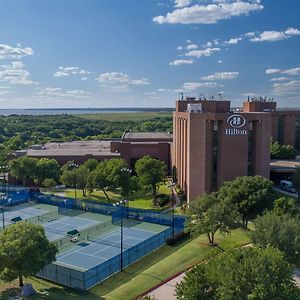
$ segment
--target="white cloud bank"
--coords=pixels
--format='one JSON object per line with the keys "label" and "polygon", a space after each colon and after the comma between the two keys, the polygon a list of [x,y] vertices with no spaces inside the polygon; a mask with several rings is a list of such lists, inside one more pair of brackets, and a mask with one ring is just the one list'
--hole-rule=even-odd
{"label": "white cloud bank", "polygon": [[71,75],[77,75],[86,76],[86,75],[91,73],[92,72],[88,71],[82,69],[78,67],[60,67],[62,66],[58,67],[58,71],[56,71],[53,75],[56,77],[69,77]]}
{"label": "white cloud bank", "polygon": [[28,47],[23,48],[19,47],[13,47],[8,45],[2,44],[0,44],[0,59],[19,59],[26,56],[32,56],[34,53],[33,49]]}
{"label": "white cloud bank", "polygon": [[214,74],[202,77],[201,79],[210,81],[213,80],[213,81],[218,80],[228,80],[236,78],[239,74],[239,72],[216,72]]}
{"label": "white cloud bank", "polygon": [[164,16],[157,16],[153,18],[153,22],[160,24],[168,23],[171,24],[211,24],[216,23],[221,20],[228,19],[235,16],[248,15],[250,12],[262,10],[264,8],[260,1],[241,1],[227,2],[222,3],[214,3],[206,5],[199,5],[199,4],[188,7],[182,7],[176,6],[177,8],[173,11],[168,13]]}
{"label": "white cloud bank", "polygon": [[290,38],[293,36],[298,35],[300,35],[300,30],[293,28],[288,28],[287,30],[283,31],[265,31],[254,37],[250,39],[250,41],[255,42],[264,42],[266,41],[271,42],[283,40]]}
{"label": "white cloud bank", "polygon": [[193,60],[189,60],[179,59],[177,60],[175,60],[170,63],[171,66],[177,66],[187,64],[193,64]]}

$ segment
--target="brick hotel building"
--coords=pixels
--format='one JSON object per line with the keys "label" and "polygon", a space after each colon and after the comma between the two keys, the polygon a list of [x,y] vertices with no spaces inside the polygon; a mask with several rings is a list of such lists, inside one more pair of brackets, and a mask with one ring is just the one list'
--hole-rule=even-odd
{"label": "brick hotel building", "polygon": [[230,107],[230,101],[196,100],[194,97],[176,101],[176,109],[174,113],[173,144],[173,163],[176,167],[178,183],[185,192],[189,201],[206,192],[217,190],[224,182],[239,176],[252,175],[259,175],[269,178],[270,174],[270,144],[271,138],[285,144],[293,145],[300,152],[300,111],[276,111],[276,103],[262,100],[248,101],[243,103],[243,108],[233,112]]}

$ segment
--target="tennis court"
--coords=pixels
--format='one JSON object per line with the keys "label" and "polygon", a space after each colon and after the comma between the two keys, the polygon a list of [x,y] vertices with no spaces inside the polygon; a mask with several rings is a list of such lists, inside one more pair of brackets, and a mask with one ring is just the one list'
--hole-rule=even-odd
{"label": "tennis court", "polygon": [[64,216],[64,217],[52,220],[47,222],[48,223],[43,224],[47,238],[51,241],[54,241],[63,238],[68,232],[73,230],[76,229],[80,231],[81,230],[94,226],[98,224],[101,224],[101,222],[80,217],[74,216],[75,217],[68,216]]}
{"label": "tennis court", "polygon": [[[63,266],[70,266],[86,271],[97,266],[103,262],[107,261],[120,254],[121,248],[121,236],[120,227],[118,227],[111,232],[98,237],[90,237],[77,243],[75,248],[69,250],[58,255],[56,263]],[[124,226],[123,229],[123,252],[132,247],[137,245],[154,236],[157,235],[157,232],[132,227],[132,221],[130,227]],[[166,227],[162,228],[166,230]]]}
{"label": "tennis court", "polygon": [[[53,217],[55,214],[55,212],[50,212],[41,208],[37,206],[29,206],[25,204],[26,205],[21,205],[18,207],[14,207],[13,209],[5,211],[4,217],[5,223],[5,227],[14,223],[14,219],[19,217],[23,220],[29,220],[34,221],[34,220],[38,221],[42,221],[43,217],[44,216],[48,216],[51,214]],[[56,214],[57,216],[57,211]]]}

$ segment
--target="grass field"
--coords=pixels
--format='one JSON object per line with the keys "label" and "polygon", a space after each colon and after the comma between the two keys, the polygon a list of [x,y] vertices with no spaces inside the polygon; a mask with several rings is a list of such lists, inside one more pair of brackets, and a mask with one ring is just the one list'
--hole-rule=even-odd
{"label": "grass field", "polygon": [[[226,250],[238,247],[250,242],[247,231],[239,229],[233,231],[230,236],[217,235],[216,238],[219,248],[215,247],[211,247],[207,245],[207,238],[203,235],[193,239],[189,238],[174,246],[165,246],[161,248],[132,265],[125,269],[125,271],[117,274],[91,289],[89,292],[82,294],[69,289],[58,286],[40,279],[32,278],[26,279],[26,282],[31,282],[37,290],[43,293],[29,298],[32,299],[44,299],[51,300],[62,299],[66,300],[77,299],[81,297],[87,300],[104,299],[113,300],[118,299],[127,300],[131,299],[168,278],[174,274],[185,270],[191,266],[208,259],[223,251],[218,248]],[[2,283],[0,286],[0,299],[9,300],[9,292],[14,291],[10,288],[16,287],[16,281],[8,285]]]}
{"label": "grass field", "polygon": [[138,121],[147,120],[151,119],[158,118],[172,117],[172,112],[131,112],[121,113],[115,112],[117,113],[103,113],[91,114],[87,114],[77,115],[80,117],[85,119],[94,120],[98,120],[117,121]]}
{"label": "grass field", "polygon": [[[131,196],[130,199],[129,206],[131,207],[145,209],[149,209],[162,210],[168,207],[158,207],[153,205],[152,197],[151,194],[140,191]],[[106,197],[103,191],[96,191],[89,193],[84,197],[82,191],[77,189],[76,194],[77,199],[88,199],[101,202],[108,202]],[[57,191],[53,190],[48,192],[63,196],[74,198],[75,197],[75,193],[74,189],[67,189],[62,191]],[[111,203],[114,203],[122,199],[121,195],[116,192],[107,191]],[[168,195],[171,193],[168,186],[163,184],[159,186],[158,194],[163,194]]]}

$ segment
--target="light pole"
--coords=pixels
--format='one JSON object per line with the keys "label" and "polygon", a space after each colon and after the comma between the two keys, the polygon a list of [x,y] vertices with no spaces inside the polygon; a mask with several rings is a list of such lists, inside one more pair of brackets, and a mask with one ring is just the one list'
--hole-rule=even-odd
{"label": "light pole", "polygon": [[172,180],[172,184],[171,182],[169,186],[170,187],[172,194],[172,236],[176,235],[175,234],[175,212],[174,197],[175,199],[174,194],[174,190],[175,184]]}
{"label": "light pole", "polygon": [[1,208],[2,212],[2,228],[3,230],[5,229],[5,225],[4,210],[4,200],[8,199],[7,198],[3,193],[1,196],[1,204],[2,210]]}
{"label": "light pole", "polygon": [[[76,188],[77,182],[77,175],[75,171],[74,176],[74,187],[75,189],[74,194],[75,198],[75,202],[76,204],[77,193],[75,192],[77,192]],[[76,169],[80,166],[79,165],[75,163],[71,163],[70,165],[69,163],[69,167],[73,168],[73,169],[77,168]]]}
{"label": "light pole", "polygon": [[128,203],[128,200],[125,199],[113,204],[115,207],[120,206],[121,208],[121,226],[120,230],[121,240],[120,244],[121,248],[120,257],[120,268],[122,272],[123,270],[123,218],[124,214],[123,213],[127,203]]}

